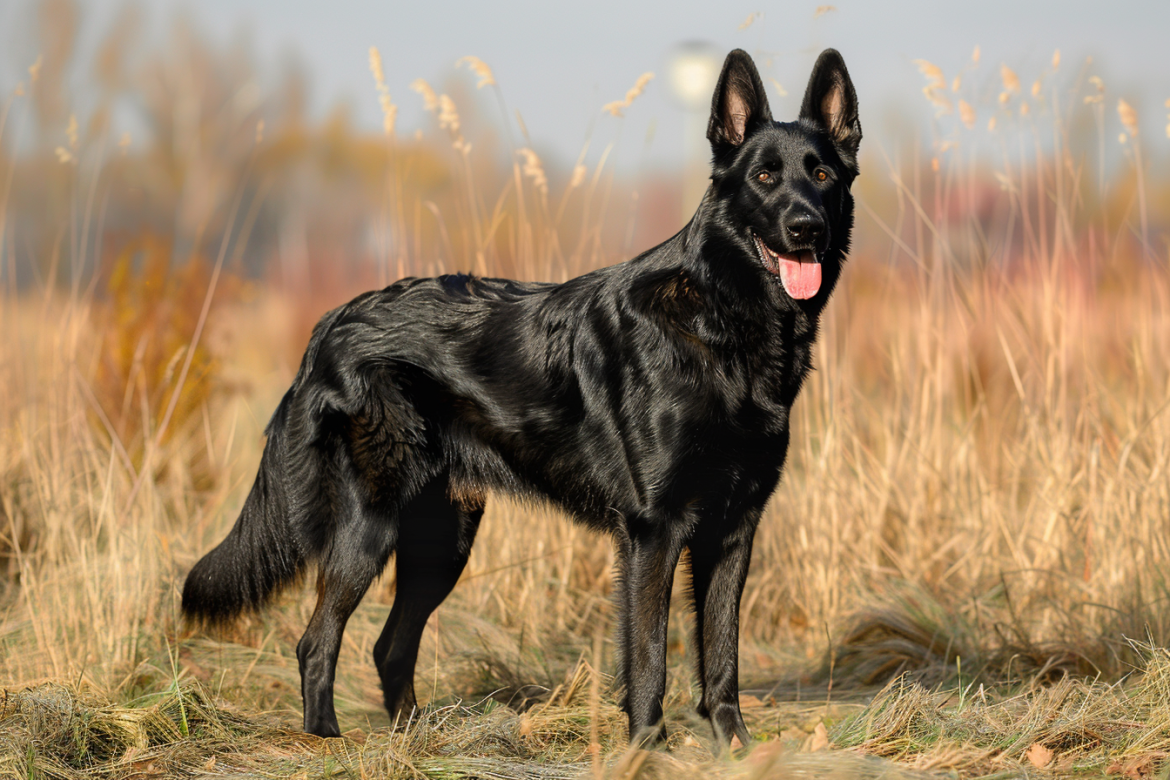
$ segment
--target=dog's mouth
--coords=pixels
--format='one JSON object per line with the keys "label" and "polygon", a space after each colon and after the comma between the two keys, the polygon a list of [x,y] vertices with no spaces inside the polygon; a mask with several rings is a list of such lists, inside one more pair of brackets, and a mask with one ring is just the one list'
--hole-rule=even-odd
{"label": "dog's mouth", "polygon": [[779,277],[784,289],[790,297],[800,300],[812,298],[819,291],[822,281],[822,270],[820,262],[812,250],[804,250],[792,253],[778,253],[773,250],[757,235],[753,235],[760,254],[761,261],[767,271]]}

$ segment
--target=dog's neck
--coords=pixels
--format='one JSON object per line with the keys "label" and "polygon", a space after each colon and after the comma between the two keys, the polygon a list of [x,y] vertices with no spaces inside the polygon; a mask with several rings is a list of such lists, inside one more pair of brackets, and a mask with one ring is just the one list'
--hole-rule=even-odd
{"label": "dog's neck", "polygon": [[[744,269],[738,276],[728,273],[724,252],[712,249],[712,242],[735,242],[724,226],[718,225],[713,186],[708,186],[694,216],[673,240],[679,242],[672,254],[681,260],[688,276],[699,284],[701,295],[710,305],[704,308],[709,327],[714,331],[733,330],[739,333],[761,329],[770,334],[781,324],[790,337],[803,341],[813,341],[824,302],[813,304],[777,300],[778,289],[767,289],[760,284],[758,275]],[[733,289],[728,285],[736,285],[739,289]]]}

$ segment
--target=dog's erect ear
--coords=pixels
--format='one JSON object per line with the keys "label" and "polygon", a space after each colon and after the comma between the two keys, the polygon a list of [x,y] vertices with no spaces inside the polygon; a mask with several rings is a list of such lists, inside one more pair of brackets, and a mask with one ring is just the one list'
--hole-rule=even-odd
{"label": "dog's erect ear", "polygon": [[813,68],[803,101],[799,118],[813,121],[825,129],[836,143],[851,156],[856,157],[862,135],[859,119],[856,93],[841,55],[835,49],[827,49],[822,52]]}
{"label": "dog's erect ear", "polygon": [[752,59],[744,50],[736,49],[729,53],[726,59],[714,93],[707,135],[709,141],[716,150],[727,145],[739,146],[757,123],[773,121],[762,82]]}

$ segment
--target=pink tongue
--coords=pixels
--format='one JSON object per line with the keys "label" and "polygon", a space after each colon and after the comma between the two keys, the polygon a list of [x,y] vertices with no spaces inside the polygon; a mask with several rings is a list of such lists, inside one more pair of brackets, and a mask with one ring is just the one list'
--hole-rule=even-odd
{"label": "pink tongue", "polygon": [[793,299],[809,299],[817,293],[821,284],[821,264],[814,262],[798,262],[782,256],[779,259],[780,278],[786,291]]}

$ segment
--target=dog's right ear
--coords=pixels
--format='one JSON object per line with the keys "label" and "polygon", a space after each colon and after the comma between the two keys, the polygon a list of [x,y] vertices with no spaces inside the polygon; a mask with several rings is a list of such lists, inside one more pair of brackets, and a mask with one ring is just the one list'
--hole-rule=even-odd
{"label": "dog's right ear", "polygon": [[723,66],[713,97],[711,114],[708,126],[707,136],[716,154],[722,149],[740,145],[750,132],[761,122],[771,122],[772,118],[763,84],[751,57],[740,48],[729,53]]}

